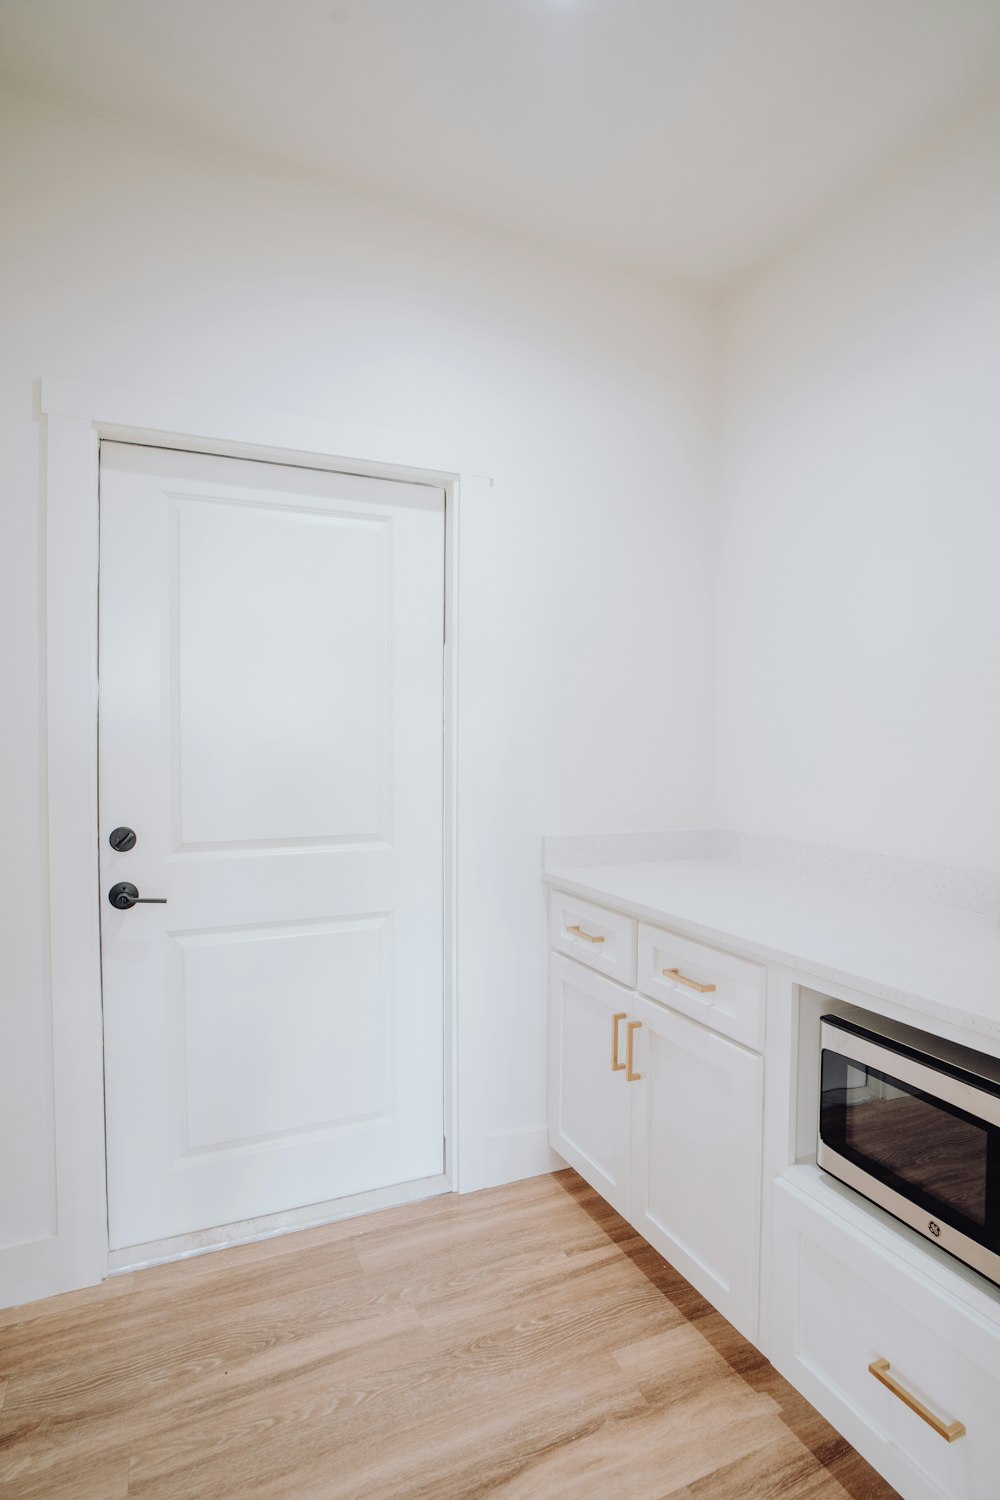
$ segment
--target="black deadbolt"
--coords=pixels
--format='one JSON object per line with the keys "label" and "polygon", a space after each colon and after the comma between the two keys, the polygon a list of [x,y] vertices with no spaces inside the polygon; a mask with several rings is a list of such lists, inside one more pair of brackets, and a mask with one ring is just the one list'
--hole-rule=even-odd
{"label": "black deadbolt", "polygon": [[137,837],[133,829],[123,826],[114,828],[109,836],[110,847],[118,852],[127,852],[134,848],[137,841]]}

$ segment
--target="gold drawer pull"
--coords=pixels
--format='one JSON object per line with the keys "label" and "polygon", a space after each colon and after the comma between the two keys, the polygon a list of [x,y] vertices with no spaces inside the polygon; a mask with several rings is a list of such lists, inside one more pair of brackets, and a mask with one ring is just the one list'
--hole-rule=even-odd
{"label": "gold drawer pull", "polygon": [[917,1415],[929,1425],[943,1438],[950,1443],[965,1435],[967,1430],[964,1424],[958,1420],[947,1425],[901,1385],[890,1373],[890,1362],[885,1358],[876,1360],[868,1365],[869,1372]]}
{"label": "gold drawer pull", "polygon": [[619,1023],[627,1018],[627,1013],[623,1012],[613,1014],[613,1032],[612,1065],[613,1071],[625,1071],[627,1065],[619,1060]]}
{"label": "gold drawer pull", "polygon": [[641,1027],[642,1023],[638,1021],[629,1021],[626,1028],[627,1037],[626,1056],[626,1078],[628,1082],[640,1081],[642,1075],[634,1071],[633,1049],[634,1035],[635,1031]]}
{"label": "gold drawer pull", "polygon": [[703,984],[682,974],[678,968],[671,968],[662,970],[664,976],[700,993],[714,993],[716,989],[716,984]]}
{"label": "gold drawer pull", "polygon": [[583,931],[579,925],[567,926],[567,932],[575,935],[592,944],[600,944],[605,942],[604,936],[593,936]]}

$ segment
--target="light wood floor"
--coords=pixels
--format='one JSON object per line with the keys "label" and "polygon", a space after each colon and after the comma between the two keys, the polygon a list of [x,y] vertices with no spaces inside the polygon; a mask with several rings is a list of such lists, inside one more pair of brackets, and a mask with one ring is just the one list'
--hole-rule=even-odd
{"label": "light wood floor", "polygon": [[722,1318],[571,1171],[473,1195],[439,1199],[115,1279],[101,1287],[0,1314],[0,1496],[118,1500],[209,1500],[481,1496],[592,1500],[892,1500],[894,1493]]}

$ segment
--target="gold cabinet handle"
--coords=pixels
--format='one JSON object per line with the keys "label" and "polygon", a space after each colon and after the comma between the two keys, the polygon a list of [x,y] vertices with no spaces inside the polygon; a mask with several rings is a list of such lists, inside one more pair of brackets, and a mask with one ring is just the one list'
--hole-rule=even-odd
{"label": "gold cabinet handle", "polygon": [[678,968],[670,968],[662,970],[663,976],[672,979],[676,982],[701,993],[714,993],[716,989],[716,984],[703,984],[682,974]]}
{"label": "gold cabinet handle", "polygon": [[640,1081],[642,1075],[634,1071],[633,1050],[634,1032],[641,1027],[642,1023],[638,1021],[629,1021],[626,1027],[626,1078],[628,1082]]}
{"label": "gold cabinet handle", "polygon": [[619,1023],[627,1018],[627,1012],[613,1014],[612,1071],[622,1071],[626,1070],[626,1064],[619,1060]]}
{"label": "gold cabinet handle", "polygon": [[581,938],[586,941],[592,944],[603,944],[605,940],[604,936],[593,936],[583,931],[579,925],[572,925],[567,927],[566,931]]}
{"label": "gold cabinet handle", "polygon": [[887,1388],[911,1410],[930,1426],[940,1436],[950,1443],[966,1434],[967,1429],[963,1423],[959,1421],[946,1424],[900,1384],[890,1373],[890,1362],[883,1358],[874,1361],[868,1365],[868,1372]]}

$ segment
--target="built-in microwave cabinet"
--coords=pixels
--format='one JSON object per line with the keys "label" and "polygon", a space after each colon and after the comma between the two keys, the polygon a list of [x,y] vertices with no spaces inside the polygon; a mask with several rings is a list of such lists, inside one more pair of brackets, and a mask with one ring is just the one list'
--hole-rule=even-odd
{"label": "built-in microwave cabinet", "polygon": [[757,1308],[763,1059],[740,1045],[556,952],[549,959],[549,1108],[551,1145],[745,1336],[756,1337]]}

